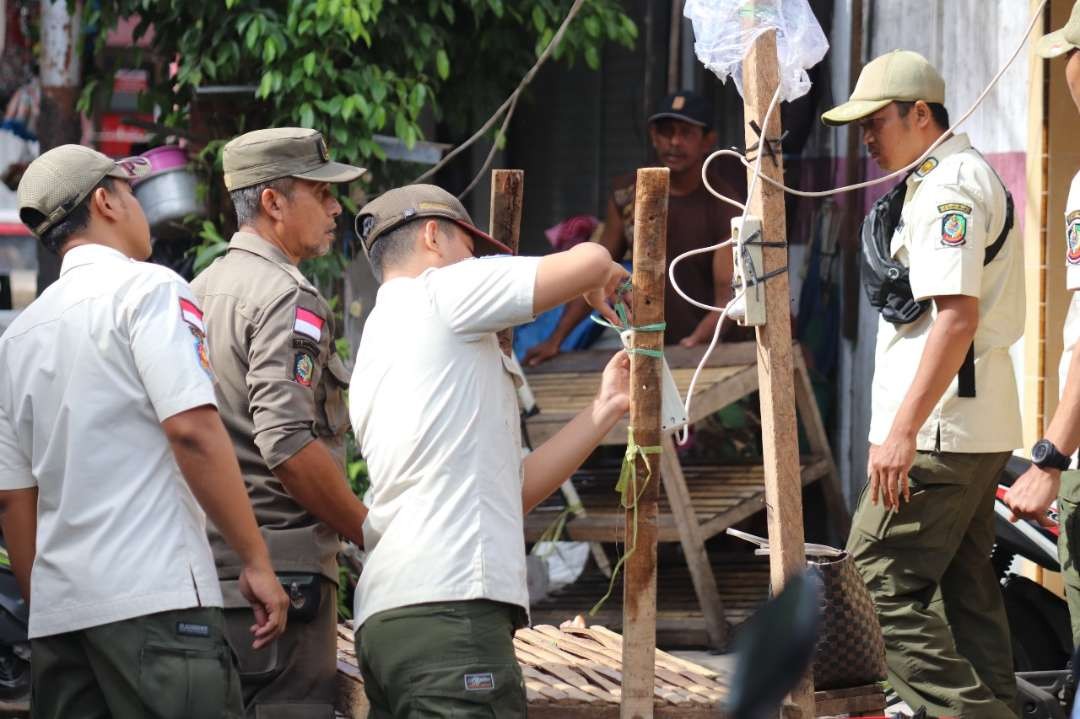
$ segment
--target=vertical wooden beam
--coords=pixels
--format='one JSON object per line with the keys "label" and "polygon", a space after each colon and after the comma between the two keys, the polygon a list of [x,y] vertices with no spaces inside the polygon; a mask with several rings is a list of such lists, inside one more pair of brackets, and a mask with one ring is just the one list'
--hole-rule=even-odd
{"label": "vertical wooden beam", "polygon": [[[860,298],[862,291],[859,273],[860,227],[863,216],[864,190],[857,190],[846,194],[843,200],[845,210],[844,229],[841,239],[843,278],[842,327],[843,336],[851,341],[857,339]],[[864,0],[852,0],[851,9],[849,67],[849,92],[853,90],[863,65]],[[844,184],[853,184],[863,181],[864,159],[860,153],[861,135],[856,126],[849,125],[844,129],[847,133]]]}
{"label": "vertical wooden beam", "polygon": [[[633,551],[626,563],[623,612],[624,641],[621,719],[652,719],[655,675],[656,626],[656,572],[658,503],[661,474],[658,454],[635,457],[639,493],[635,509],[626,512],[626,535],[628,544],[636,537]],[[635,325],[640,326],[662,322],[664,317],[667,212],[670,177],[668,168],[646,168],[637,170],[634,225],[633,312]],[[660,446],[661,360],[641,353],[631,353],[630,420],[635,442],[642,447]],[[662,351],[663,332],[634,332],[632,348]],[[640,485],[650,476],[643,489]]]}
{"label": "vertical wooden beam", "polygon": [[[789,284],[787,275],[788,255],[786,247],[772,245],[786,241],[785,198],[782,191],[759,180],[749,201],[749,213],[762,218],[763,262],[762,274],[781,271],[765,282],[767,324],[756,328],[758,351],[757,363],[761,400],[766,504],[770,545],[770,574],[773,593],[779,593],[788,578],[806,571],[798,442],[793,377]],[[775,31],[761,34],[752,47],[743,66],[743,79],[747,146],[760,140],[750,126],[751,120],[763,129],[759,153],[766,150],[765,138],[780,138],[781,130],[779,103],[766,126],[764,118],[779,81]],[[806,677],[792,693],[791,701],[807,719],[814,716],[813,683]],[[762,159],[761,170],[763,175],[778,181],[783,181],[782,156],[776,152]]]}
{"label": "vertical wooden beam", "polygon": [[[489,227],[491,236],[511,249],[514,254],[518,254],[523,203],[524,172],[520,170],[506,169],[497,169],[492,172],[491,189],[490,218]],[[508,357],[512,352],[513,328],[507,328],[498,333],[500,347]]]}

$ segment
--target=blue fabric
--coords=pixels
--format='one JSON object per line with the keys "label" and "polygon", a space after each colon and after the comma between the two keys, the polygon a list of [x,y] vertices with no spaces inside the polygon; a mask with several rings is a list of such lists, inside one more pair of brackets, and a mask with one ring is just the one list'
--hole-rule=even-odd
{"label": "blue fabric", "polygon": [[38,137],[21,121],[16,119],[8,119],[0,123],[0,129],[10,131],[18,137],[24,140],[32,142],[38,141]]}

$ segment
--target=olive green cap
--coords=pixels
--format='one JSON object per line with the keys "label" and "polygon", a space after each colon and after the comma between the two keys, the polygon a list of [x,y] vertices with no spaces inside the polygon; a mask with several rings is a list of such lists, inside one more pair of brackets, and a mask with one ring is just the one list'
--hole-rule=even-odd
{"label": "olive green cap", "polygon": [[354,219],[354,228],[362,242],[365,252],[369,252],[374,243],[383,235],[407,223],[424,218],[442,218],[452,221],[474,237],[475,243],[474,255],[513,254],[509,248],[475,226],[466,209],[456,197],[439,187],[427,184],[415,184],[389,190],[365,205]]}
{"label": "olive green cap", "polygon": [[850,100],[824,113],[821,119],[826,125],[842,125],[862,120],[895,101],[912,102],[921,100],[929,104],[945,104],[945,83],[939,72],[921,55],[912,51],[896,50],[872,60],[862,69]]}
{"label": "olive green cap", "polygon": [[223,152],[224,181],[227,189],[232,191],[286,177],[292,177],[318,182],[341,183],[351,182],[366,173],[366,169],[331,161],[326,143],[321,133],[313,129],[285,127],[252,131],[235,138],[225,145]]}
{"label": "olive green cap", "polygon": [[34,234],[40,237],[74,210],[106,176],[128,181],[144,176],[150,172],[150,163],[145,157],[131,157],[116,161],[97,151],[81,145],[67,144],[49,150],[31,162],[22,177],[17,190],[17,199],[20,217]]}
{"label": "olive green cap", "polygon": [[1080,2],[1076,2],[1072,8],[1069,19],[1063,27],[1040,38],[1035,47],[1035,51],[1040,57],[1048,59],[1056,57],[1076,49],[1080,49]]}

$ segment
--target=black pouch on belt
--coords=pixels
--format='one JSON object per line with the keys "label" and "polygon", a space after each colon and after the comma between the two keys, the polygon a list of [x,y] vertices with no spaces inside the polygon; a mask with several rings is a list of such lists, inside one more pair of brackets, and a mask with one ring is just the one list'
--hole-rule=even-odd
{"label": "black pouch on belt", "polygon": [[322,588],[321,583],[321,575],[313,574],[279,573],[278,577],[290,601],[288,612],[289,621],[309,622],[317,616],[321,603]]}

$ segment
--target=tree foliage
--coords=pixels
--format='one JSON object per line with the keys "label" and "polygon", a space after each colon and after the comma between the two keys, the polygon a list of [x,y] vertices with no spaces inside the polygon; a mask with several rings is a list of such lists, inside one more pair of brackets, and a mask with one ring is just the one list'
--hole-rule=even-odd
{"label": "tree foliage", "polygon": [[[424,135],[420,120],[426,111],[457,135],[498,106],[550,40],[571,5],[571,0],[206,0],[104,0],[87,6],[87,26],[106,29],[123,17],[138,16],[137,38],[153,28],[153,50],[159,57],[176,58],[176,77],[160,76],[142,101],[145,111],[156,109],[163,124],[182,128],[188,120],[196,87],[216,85],[252,85],[262,106],[258,122],[268,125],[300,125],[323,130],[337,158],[370,165],[386,159],[382,149],[373,139],[374,133],[394,134],[410,147]],[[637,33],[634,23],[620,10],[618,0],[588,0],[553,57],[571,62],[580,57],[593,69],[599,66],[602,44],[613,41],[632,46]],[[90,76],[82,101],[85,108],[112,83]],[[229,133],[248,131],[249,115],[237,107]]]}

